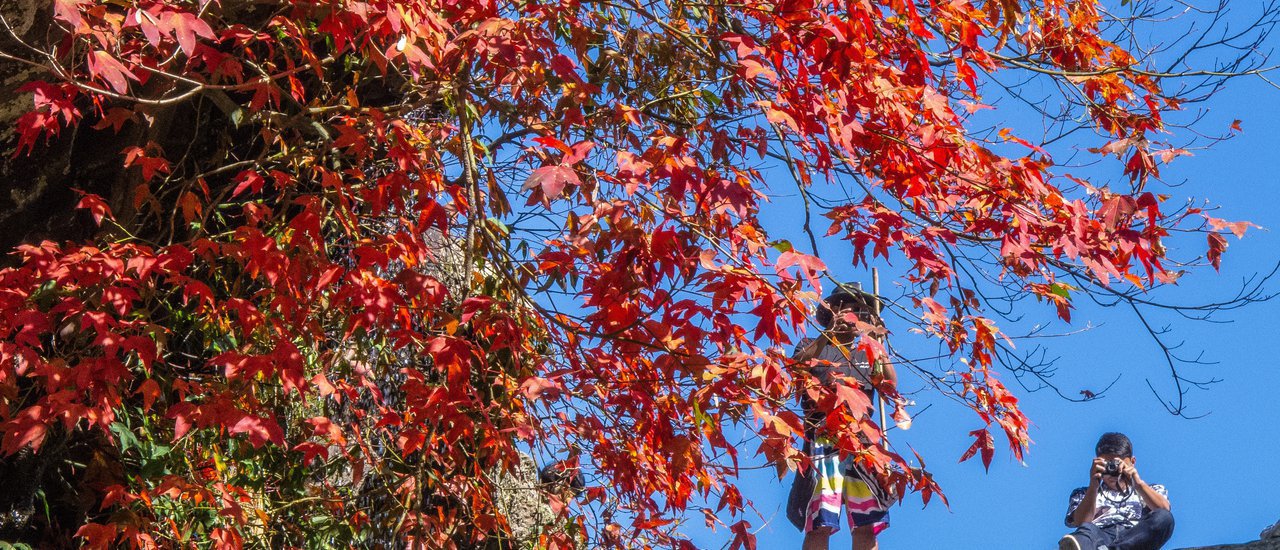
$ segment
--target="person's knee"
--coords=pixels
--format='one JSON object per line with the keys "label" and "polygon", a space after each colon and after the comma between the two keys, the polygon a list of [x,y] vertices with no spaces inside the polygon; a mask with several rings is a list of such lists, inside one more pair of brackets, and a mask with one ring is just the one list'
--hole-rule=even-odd
{"label": "person's knee", "polygon": [[1174,518],[1172,514],[1169,510],[1161,509],[1155,509],[1142,520],[1148,522],[1152,528],[1158,531],[1172,531],[1174,524]]}
{"label": "person's knee", "polygon": [[818,530],[806,532],[804,541],[802,545],[802,550],[824,550],[829,548],[829,543],[831,531],[827,529],[818,529]]}
{"label": "person's knee", "polygon": [[807,537],[811,537],[817,539],[828,539],[838,531],[837,527],[826,525],[812,525],[805,533]]}
{"label": "person's knee", "polygon": [[859,526],[852,529],[852,546],[853,550],[874,550],[878,549],[877,536],[877,532],[874,526]]}
{"label": "person's knee", "polygon": [[866,525],[864,526],[856,526],[853,530],[854,537],[874,539],[876,537],[877,533],[874,525]]}
{"label": "person's knee", "polygon": [[1101,537],[1100,529],[1095,523],[1087,522],[1080,525],[1072,532],[1067,535],[1073,537],[1082,548],[1087,548],[1091,550],[1097,547],[1095,541]]}
{"label": "person's knee", "polygon": [[1147,515],[1147,517],[1142,518],[1143,523],[1147,523],[1151,530],[1159,534],[1166,540],[1174,531],[1174,514],[1168,510],[1160,509],[1157,508]]}

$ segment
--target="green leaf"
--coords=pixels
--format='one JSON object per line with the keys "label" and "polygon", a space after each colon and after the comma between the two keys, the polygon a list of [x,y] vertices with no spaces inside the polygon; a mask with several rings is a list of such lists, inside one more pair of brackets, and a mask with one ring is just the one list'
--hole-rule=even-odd
{"label": "green leaf", "polygon": [[704,102],[713,107],[720,107],[723,103],[723,101],[717,94],[710,90],[703,89],[701,92],[701,96]]}
{"label": "green leaf", "polygon": [[510,233],[510,228],[500,220],[494,217],[487,218],[487,222],[500,236],[507,237]]}
{"label": "green leaf", "polygon": [[116,422],[109,425],[109,430],[117,437],[119,450],[123,453],[135,448],[142,448],[138,439],[128,426],[120,422]]}

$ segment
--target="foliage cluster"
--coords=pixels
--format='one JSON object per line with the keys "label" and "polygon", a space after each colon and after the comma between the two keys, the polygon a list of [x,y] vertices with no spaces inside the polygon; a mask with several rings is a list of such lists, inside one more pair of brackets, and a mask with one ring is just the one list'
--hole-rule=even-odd
{"label": "foliage cluster", "polygon": [[[1164,76],[1115,41],[1115,21],[1096,0],[779,0],[774,2],[393,0],[274,2],[235,0],[53,0],[48,28],[8,36],[0,57],[30,67],[31,109],[18,122],[13,155],[38,159],[70,145],[110,143],[111,175],[58,183],[83,190],[75,202],[97,225],[90,238],[23,243],[0,274],[0,449],[14,472],[35,472],[18,537],[58,545],[76,537],[94,547],[322,547],[409,543],[424,547],[503,547],[508,525],[495,504],[494,475],[518,466],[520,449],[539,449],[583,466],[589,486],[575,504],[549,494],[559,522],[530,545],[690,546],[678,530],[692,508],[751,548],[748,500],[735,482],[741,460],[757,454],[783,472],[803,465],[794,397],[803,393],[830,412],[822,429],[901,492],[938,493],[931,476],[886,447],[859,391],[824,387],[788,357],[790,335],[804,330],[830,268],[815,254],[819,239],[849,247],[858,266],[882,257],[908,267],[912,297],[892,307],[964,365],[929,379],[976,415],[971,455],[989,464],[999,436],[1018,457],[1028,445],[1027,420],[995,372],[1002,335],[956,257],[984,252],[1011,292],[1043,299],[1067,320],[1079,282],[1138,289],[1172,283],[1183,266],[1168,256],[1165,240],[1179,229],[1207,235],[1207,260],[1217,267],[1230,226],[1146,189],[1161,166],[1184,152],[1158,140],[1183,97],[1161,89]],[[1062,172],[1041,146],[1006,129],[979,136],[966,123],[982,106],[984,78],[1009,73],[1035,75],[1069,89],[1074,118],[1106,141],[1100,152],[1121,157],[1125,183],[1111,187]],[[760,216],[772,192],[799,192],[811,249],[773,238]],[[741,427],[755,434],[755,447],[742,447],[728,435]],[[819,202],[815,193],[845,189],[841,200]],[[887,352],[867,338],[864,351],[881,358]]]}

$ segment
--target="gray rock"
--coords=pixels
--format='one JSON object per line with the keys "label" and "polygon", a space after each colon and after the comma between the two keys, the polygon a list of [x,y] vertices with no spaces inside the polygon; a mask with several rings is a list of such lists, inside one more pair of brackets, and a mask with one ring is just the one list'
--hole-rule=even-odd
{"label": "gray rock", "polygon": [[1280,550],[1280,521],[1263,530],[1260,535],[1260,540],[1237,544],[1229,544],[1210,546],[1180,549],[1183,550]]}
{"label": "gray rock", "polygon": [[1262,540],[1238,544],[1231,544],[1200,547],[1181,549],[1182,550],[1280,550],[1280,538],[1273,538]]}
{"label": "gray rock", "polygon": [[1260,535],[1260,539],[1280,539],[1280,521],[1277,521],[1262,531]]}

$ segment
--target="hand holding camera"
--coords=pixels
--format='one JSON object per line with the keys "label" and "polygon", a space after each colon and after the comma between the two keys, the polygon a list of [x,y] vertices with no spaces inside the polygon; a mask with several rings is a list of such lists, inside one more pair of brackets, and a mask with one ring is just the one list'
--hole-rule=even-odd
{"label": "hand holding camera", "polygon": [[1105,458],[1099,457],[1094,459],[1091,469],[1091,482],[1096,483],[1100,482],[1104,477],[1117,478],[1127,478],[1134,481],[1138,480],[1136,469],[1133,464],[1125,460],[1118,458]]}
{"label": "hand holding camera", "polygon": [[1091,485],[1097,485],[1101,480],[1107,469],[1107,459],[1101,458],[1095,458],[1092,463],[1090,469],[1090,479]]}

